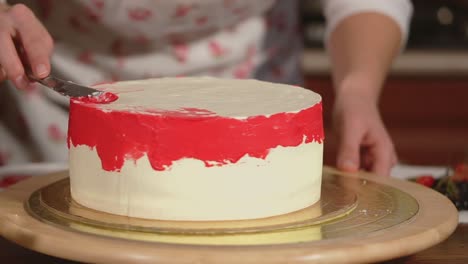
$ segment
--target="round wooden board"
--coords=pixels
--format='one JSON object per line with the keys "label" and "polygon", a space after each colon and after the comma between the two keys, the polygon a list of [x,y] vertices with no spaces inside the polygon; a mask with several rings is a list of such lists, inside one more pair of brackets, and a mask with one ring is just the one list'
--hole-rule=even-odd
{"label": "round wooden board", "polygon": [[324,167],[324,174],[338,174],[342,177],[357,177],[393,187],[410,194],[418,202],[419,211],[409,220],[389,228],[365,234],[307,242],[272,245],[229,246],[180,244],[153,242],[147,242],[114,238],[66,230],[39,221],[30,216],[24,209],[24,203],[35,190],[64,178],[63,173],[29,179],[14,186],[0,194],[0,234],[6,238],[30,249],[54,256],[84,262],[103,263],[259,263],[358,263],[382,261],[411,254],[441,242],[453,232],[458,223],[458,212],[449,200],[440,194],[425,187],[409,182],[362,173],[356,174],[345,174],[330,168]]}

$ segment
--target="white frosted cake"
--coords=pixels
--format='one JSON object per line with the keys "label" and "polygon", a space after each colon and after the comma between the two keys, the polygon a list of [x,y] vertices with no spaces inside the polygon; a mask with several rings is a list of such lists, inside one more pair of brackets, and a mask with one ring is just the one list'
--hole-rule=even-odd
{"label": "white frosted cake", "polygon": [[118,95],[107,102],[90,102],[95,100],[72,100],[70,108],[69,136],[71,193],[74,200],[80,204],[89,208],[114,214],[150,219],[195,221],[210,220],[233,220],[262,218],[288,213],[308,207],[320,199],[323,145],[324,136],[323,131],[321,97],[314,92],[294,86],[249,80],[232,80],[203,77],[199,78],[167,78],[120,82],[99,87]]}

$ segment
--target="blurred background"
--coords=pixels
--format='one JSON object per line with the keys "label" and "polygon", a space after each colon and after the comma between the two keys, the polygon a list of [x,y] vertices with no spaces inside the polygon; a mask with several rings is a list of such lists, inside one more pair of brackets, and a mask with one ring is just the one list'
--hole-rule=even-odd
{"label": "blurred background", "polygon": [[[382,93],[380,108],[385,123],[394,141],[401,162],[410,164],[431,165],[448,165],[464,158],[468,150],[468,0],[413,0],[414,11],[407,48],[395,62]],[[333,98],[333,91],[329,71],[329,62],[323,47],[324,21],[318,0],[303,0],[301,9],[306,50],[302,63],[306,78],[306,86],[323,96],[325,126],[327,137],[325,148],[325,164],[334,164],[336,144],[331,133],[331,110]]]}

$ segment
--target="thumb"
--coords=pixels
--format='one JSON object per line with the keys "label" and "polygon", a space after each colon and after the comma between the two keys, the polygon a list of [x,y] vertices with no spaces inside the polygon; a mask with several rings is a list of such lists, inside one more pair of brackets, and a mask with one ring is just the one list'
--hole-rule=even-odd
{"label": "thumb", "polygon": [[342,129],[339,131],[338,140],[339,146],[338,144],[337,163],[337,169],[348,172],[356,172],[359,170],[360,158],[359,154],[361,138],[362,136],[357,129]]}
{"label": "thumb", "polygon": [[0,82],[4,81],[7,77],[7,75],[5,71],[1,65],[0,66]]}

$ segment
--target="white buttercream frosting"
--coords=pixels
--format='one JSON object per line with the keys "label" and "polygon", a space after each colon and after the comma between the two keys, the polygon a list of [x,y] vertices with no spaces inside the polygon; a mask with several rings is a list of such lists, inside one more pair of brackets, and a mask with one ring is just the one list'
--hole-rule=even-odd
{"label": "white buttercream frosting", "polygon": [[141,112],[148,110],[177,111],[185,112],[187,108],[207,110],[219,116],[241,118],[262,115],[268,116],[276,113],[295,112],[311,107],[321,101],[320,95],[304,88],[281,84],[276,84],[255,80],[230,80],[207,77],[186,77],[182,78],[161,78],[138,81],[128,81],[98,86],[102,90],[117,92],[120,98],[113,103],[102,105],[101,108],[108,110],[129,110]]}
{"label": "white buttercream frosting", "polygon": [[265,159],[253,158],[245,155],[238,163],[221,166],[206,167],[203,162],[195,159],[184,159],[174,162],[170,169],[165,171],[155,171],[151,166],[146,155],[136,161],[127,160],[120,172],[103,171],[97,152],[87,146],[71,147],[70,154],[71,190],[73,198],[82,205],[101,211],[134,217],[170,220],[231,220],[260,218],[288,213],[308,207],[318,201],[320,197],[323,144],[312,142],[293,147],[275,147]]}

